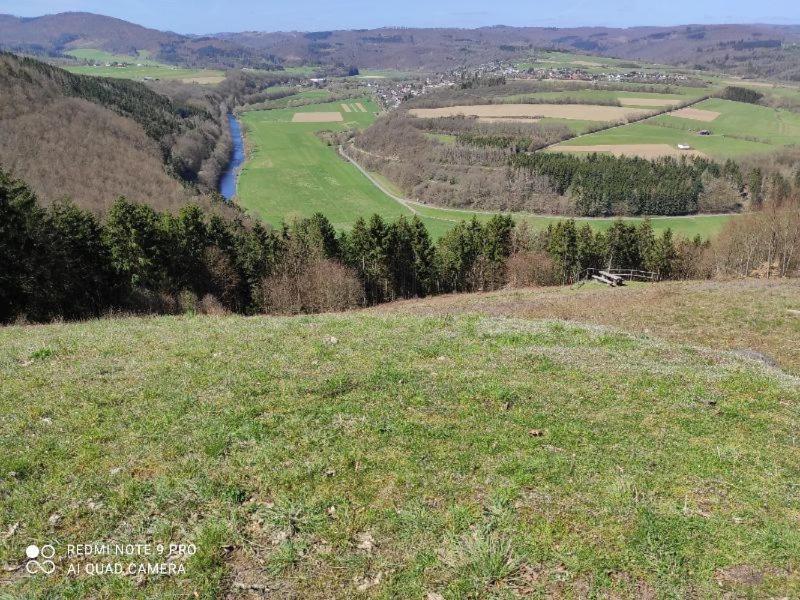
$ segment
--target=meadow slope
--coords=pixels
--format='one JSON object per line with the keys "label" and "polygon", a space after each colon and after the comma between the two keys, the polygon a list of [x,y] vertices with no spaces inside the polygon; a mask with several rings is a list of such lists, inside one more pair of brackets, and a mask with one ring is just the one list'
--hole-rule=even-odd
{"label": "meadow slope", "polygon": [[[800,389],[794,377],[749,357],[724,351],[739,344],[692,337],[692,321],[703,319],[716,298],[735,297],[716,317],[724,331],[773,327],[771,354],[790,370],[798,358],[778,337],[797,340],[797,318],[786,311],[800,308],[800,289],[794,284],[742,285],[741,296],[693,283],[676,293],[690,322],[674,322],[692,340],[668,341],[652,336],[561,320],[510,317],[493,311],[486,295],[464,296],[472,314],[434,314],[427,301],[400,304],[401,314],[366,312],[298,318],[190,317],[139,318],[0,329],[0,591],[15,597],[435,598],[611,595],[617,597],[793,597],[800,594],[797,482],[800,475],[797,429]],[[89,561],[66,557],[67,544],[92,541],[197,544],[197,554],[168,558],[187,572],[177,576],[66,576],[68,567]],[[633,296],[671,289],[657,285],[650,290],[558,289],[568,307],[573,294],[589,295],[600,311]],[[32,542],[55,544],[55,575],[25,575],[25,547]],[[737,297],[750,298],[739,312],[732,309]],[[523,291],[533,302],[540,291]]]}

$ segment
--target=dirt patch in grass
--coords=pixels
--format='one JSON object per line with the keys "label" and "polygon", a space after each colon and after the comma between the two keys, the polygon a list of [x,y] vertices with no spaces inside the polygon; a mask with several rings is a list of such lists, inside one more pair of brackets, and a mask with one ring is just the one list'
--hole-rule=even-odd
{"label": "dirt patch in grass", "polygon": [[360,103],[355,103],[355,107],[361,112],[366,113],[367,111],[363,104],[359,102]]}
{"label": "dirt patch in grass", "polygon": [[684,108],[668,113],[672,116],[681,118],[707,122],[713,121],[720,116],[721,113],[713,111],[693,108],[689,107],[690,108]]}
{"label": "dirt patch in grass", "polygon": [[347,113],[352,112],[352,110],[350,106],[346,104],[341,104],[342,109]]}
{"label": "dirt patch in grass", "polygon": [[518,117],[559,118],[577,120],[604,121],[626,121],[631,118],[642,116],[651,112],[643,109],[596,105],[572,104],[501,104],[493,105],[458,106],[427,109],[413,109],[408,112],[413,116],[424,118],[437,118],[457,116],[488,117],[498,118]]}
{"label": "dirt patch in grass", "polygon": [[294,114],[292,122],[297,123],[317,123],[340,122],[344,120],[341,112],[299,112]]}
{"label": "dirt patch in grass", "polygon": [[618,99],[621,104],[628,106],[642,106],[655,107],[670,106],[679,104],[683,101],[680,99],[670,99],[648,98],[640,98],[620,97]]}
{"label": "dirt patch in grass", "polygon": [[653,159],[668,156],[676,157],[685,156],[695,156],[704,157],[704,154],[696,150],[681,150],[667,144],[619,144],[615,145],[560,146],[554,147],[553,150],[569,152],[588,152],[609,153],[619,156],[635,156],[647,159]]}

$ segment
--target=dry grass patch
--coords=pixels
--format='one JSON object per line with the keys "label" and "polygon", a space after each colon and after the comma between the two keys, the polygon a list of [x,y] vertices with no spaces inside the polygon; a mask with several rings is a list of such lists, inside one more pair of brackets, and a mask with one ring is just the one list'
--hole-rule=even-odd
{"label": "dry grass patch", "polygon": [[578,120],[603,121],[624,121],[650,113],[650,111],[643,109],[596,105],[574,104],[499,104],[496,105],[455,106],[429,109],[413,109],[408,112],[413,116],[423,118],[437,118],[459,116],[490,118],[525,117],[530,118],[558,118]]}
{"label": "dry grass patch", "polygon": [[770,83],[745,80],[727,80],[722,83],[737,86],[748,86],[764,88],[771,88],[778,87],[777,84]]}
{"label": "dry grass patch", "polygon": [[616,156],[634,156],[649,159],[653,159],[668,156],[676,157],[685,156],[692,156],[705,157],[703,153],[696,150],[681,150],[667,144],[618,144],[614,145],[597,145],[575,146],[557,146],[552,149],[567,152],[573,152],[610,153]]}
{"label": "dry grass patch", "polygon": [[373,309],[382,312],[394,311],[421,314],[477,313],[495,316],[509,316],[535,319],[554,318],[615,327],[638,333],[649,334],[672,341],[731,351],[755,351],[775,360],[781,368],[795,375],[800,375],[800,318],[790,311],[800,310],[800,280],[751,280],[670,282],[611,289],[591,284],[579,288],[563,287],[534,288],[479,294],[450,295],[422,300],[398,302]]}
{"label": "dry grass patch", "polygon": [[688,119],[706,122],[710,122],[719,117],[721,113],[712,111],[694,108],[683,108],[669,113],[671,116]]}
{"label": "dry grass patch", "polygon": [[352,110],[350,106],[346,104],[341,104],[342,109],[347,113],[352,112]]}
{"label": "dry grass patch", "polygon": [[292,122],[297,123],[317,123],[340,122],[344,120],[341,112],[299,112],[294,114]]}
{"label": "dry grass patch", "polygon": [[360,103],[355,103],[355,107],[361,112],[366,113],[367,111],[363,104],[359,102]]}

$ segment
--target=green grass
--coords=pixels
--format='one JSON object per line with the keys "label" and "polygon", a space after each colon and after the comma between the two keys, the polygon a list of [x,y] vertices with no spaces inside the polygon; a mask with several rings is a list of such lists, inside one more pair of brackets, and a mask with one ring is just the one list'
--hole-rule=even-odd
{"label": "green grass", "polygon": [[[224,78],[225,73],[220,70],[180,68],[165,64],[149,59],[148,53],[142,52],[137,56],[113,54],[95,49],[78,49],[67,52],[76,59],[98,62],[101,66],[65,66],[64,68],[72,73],[104,77],[127,79],[143,79],[147,78],[160,79]],[[106,67],[105,63],[130,63],[124,67]]]}
{"label": "green grass", "polygon": [[[630,106],[625,103],[625,98],[644,98],[664,100],[666,106],[675,102],[683,102],[706,95],[709,91],[702,88],[687,88],[675,87],[671,88],[674,92],[669,94],[618,90],[582,89],[571,91],[540,92],[525,94],[517,94],[504,97],[504,100],[512,102],[523,102],[527,100],[561,100],[568,98],[580,101],[619,101],[624,106]],[[631,108],[647,108],[658,109],[658,107],[651,107],[636,105],[630,105]]]}
{"label": "green grass", "polygon": [[[385,195],[353,166],[340,158],[334,148],[327,146],[315,134],[323,130],[335,131],[350,127],[363,127],[373,122],[377,108],[369,99],[345,101],[350,104],[360,101],[368,109],[368,113],[342,112],[341,102],[316,104],[293,108],[245,112],[241,117],[245,128],[249,155],[238,182],[238,201],[247,211],[275,227],[295,217],[306,217],[318,212],[325,214],[337,229],[349,229],[357,218],[376,213],[391,221],[401,216],[412,217],[412,211]],[[698,217],[685,218],[653,218],[652,222],[656,231],[671,227],[677,234],[690,237],[699,234],[703,237],[713,237],[730,217]],[[469,220],[474,214],[482,221],[488,220],[492,214],[414,205],[433,238],[437,239],[461,220]],[[346,120],[342,123],[291,123],[294,112],[341,112]],[[558,219],[522,214],[514,214],[515,219],[528,221],[534,228],[542,228]],[[577,219],[581,223],[586,222],[600,230],[609,228],[614,219]],[[403,198],[402,192],[387,179],[373,174],[390,192]]]}
{"label": "green grass", "polygon": [[[688,144],[711,157],[718,159],[736,158],[747,155],[768,153],[783,147],[800,145],[800,114],[789,111],[718,99],[710,99],[697,104],[695,108],[721,113],[714,121],[706,122],[681,118],[670,115],[662,115],[643,121],[571,139],[554,148],[567,147],[571,145],[646,144],[664,143],[669,145]],[[701,129],[710,129],[713,136],[698,136],[696,132]]]}
{"label": "green grass", "polygon": [[[301,318],[163,317],[0,329],[0,579],[9,598],[243,598],[253,586],[266,585],[275,598],[423,598],[434,592],[446,598],[577,597],[797,597],[800,593],[798,503],[797,384],[756,363],[707,350],[576,324],[476,316],[388,316],[357,314]],[[172,557],[187,572],[173,577],[67,576],[68,566],[109,559],[66,559],[67,544],[92,542],[197,544],[196,555]],[[57,572],[51,577],[24,575],[24,551],[29,543],[55,544]],[[755,574],[752,583],[740,581],[742,572]]]}
{"label": "green grass", "polygon": [[[737,217],[734,215],[699,215],[686,217],[653,217],[649,219],[655,231],[660,232],[669,228],[677,235],[692,238],[698,235],[705,239],[710,239],[717,235],[730,220]],[[454,223],[466,219],[470,219],[474,214],[481,221],[486,221],[493,215],[489,213],[476,213],[471,211],[433,207],[425,205],[413,204],[420,214],[425,217],[449,220]],[[549,224],[569,218],[561,216],[543,216],[524,213],[510,213],[517,222],[527,222],[533,230],[545,229]],[[583,218],[578,217],[574,219],[579,226],[589,223],[595,230],[606,231],[620,217],[606,218]],[[633,217],[625,217],[621,219],[628,223],[639,223],[644,219]]]}
{"label": "green grass", "polygon": [[[351,127],[363,127],[373,122],[378,109],[372,101],[365,98],[346,102],[350,104],[360,101],[369,112],[343,112],[340,102],[302,106],[297,108],[247,112],[241,116],[245,129],[249,154],[239,178],[238,191],[239,203],[250,212],[265,221],[276,226],[295,216],[309,216],[317,211],[325,214],[337,228],[348,228],[360,216],[368,216],[375,212],[392,219],[404,214],[410,216],[410,212],[381,192],[353,166],[340,158],[334,148],[329,147],[317,137],[316,132],[324,130],[335,131]],[[294,112],[335,112],[342,112],[346,121],[342,123],[291,123]]]}

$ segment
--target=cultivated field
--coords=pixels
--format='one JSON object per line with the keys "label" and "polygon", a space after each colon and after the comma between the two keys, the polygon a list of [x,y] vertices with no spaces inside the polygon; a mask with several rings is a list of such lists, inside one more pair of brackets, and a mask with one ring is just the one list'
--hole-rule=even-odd
{"label": "cultivated field", "polygon": [[583,104],[496,104],[494,105],[459,106],[424,109],[412,109],[408,111],[410,115],[421,118],[436,118],[456,116],[461,116],[489,118],[554,118],[599,121],[622,121],[648,114],[649,110],[611,106]]}
{"label": "cultivated field", "polygon": [[706,122],[711,122],[717,119],[721,113],[714,111],[700,109],[689,107],[687,107],[668,113],[669,116]]}
{"label": "cultivated field", "polygon": [[[64,66],[65,69],[73,73],[103,77],[109,77],[125,79],[158,79],[181,80],[187,83],[195,83],[209,85],[220,83],[225,79],[225,72],[217,70],[181,68],[153,61],[145,53],[137,56],[111,54],[100,50],[80,49],[67,53],[79,59],[97,62],[98,66],[89,65],[83,66]],[[129,63],[125,66],[110,66],[114,63]]]}
{"label": "cultivated field", "polygon": [[[483,222],[493,214],[440,208],[413,203],[404,205],[384,193],[354,167],[337,156],[335,149],[327,146],[316,136],[316,131],[366,126],[374,120],[377,108],[369,99],[358,101],[368,112],[345,112],[340,102],[244,113],[241,118],[246,130],[248,157],[239,177],[237,202],[251,213],[276,227],[290,218],[308,216],[320,211],[326,215],[338,229],[349,229],[357,218],[377,213],[388,219],[417,214],[422,218],[433,237],[437,239],[459,222],[476,216]],[[697,216],[676,218],[655,218],[650,220],[657,231],[671,227],[677,235],[713,237],[732,216]],[[342,116],[342,122],[296,122],[296,114],[335,113]],[[534,229],[544,228],[559,218],[517,213],[514,218],[529,222]],[[588,223],[600,231],[610,227],[615,219],[575,219],[579,224]],[[402,193],[378,175],[372,174],[392,194],[402,197]],[[281,99],[282,107],[290,103],[292,99]],[[636,223],[642,219],[628,219]]]}
{"label": "cultivated field", "polygon": [[[750,154],[763,154],[784,147],[797,145],[800,140],[800,114],[790,111],[718,99],[709,99],[687,109],[683,109],[632,124],[574,138],[550,149],[568,150],[573,146],[612,145],[618,148],[625,145],[665,144],[677,149],[677,144],[685,144],[710,157],[717,159],[734,158]],[[697,135],[702,128],[712,131],[710,136]]]}
{"label": "cultivated field", "polygon": [[[669,156],[678,158],[682,156],[706,156],[695,150],[682,150],[667,144],[630,144],[608,145],[597,144],[597,145],[582,146],[574,145],[569,146],[569,152],[604,153],[609,153],[619,156],[628,156],[645,158],[650,160]],[[557,146],[556,151],[561,150]]]}
{"label": "cultivated field", "polygon": [[[238,202],[248,211],[275,226],[295,216],[309,216],[317,212],[323,212],[337,228],[348,228],[360,216],[368,216],[376,211],[390,219],[412,213],[386,196],[352,166],[338,157],[335,150],[322,142],[315,134],[321,130],[337,130],[347,127],[363,127],[373,122],[377,108],[372,101],[365,99],[360,102],[369,108],[369,112],[340,113],[340,102],[274,110],[245,112],[241,118],[245,128],[248,157],[239,177],[238,188]],[[320,120],[318,114],[337,115],[337,120]]]}
{"label": "cultivated field", "polygon": [[[796,379],[736,349],[757,347],[787,368],[797,367],[798,320],[786,310],[800,308],[800,291],[795,284],[661,284],[646,288],[525,291],[461,297],[466,314],[438,314],[432,300],[398,305],[404,314],[361,313],[298,318],[162,317],[0,329],[0,564],[4,593],[13,598],[305,598],[720,597],[787,598],[800,596],[800,540],[795,489],[800,473],[800,450],[795,440],[800,392]],[[113,562],[105,557],[67,558],[67,545],[97,541],[124,544],[196,544],[195,555],[157,556],[186,572],[174,576],[68,575],[69,567]],[[25,547],[32,542],[54,544],[54,575],[25,575]],[[618,319],[611,328],[560,320],[507,317],[503,311],[560,314],[585,321]]]}
{"label": "cultivated field", "polygon": [[297,123],[322,123],[341,122],[345,120],[340,112],[296,112],[292,118],[292,122]]}

